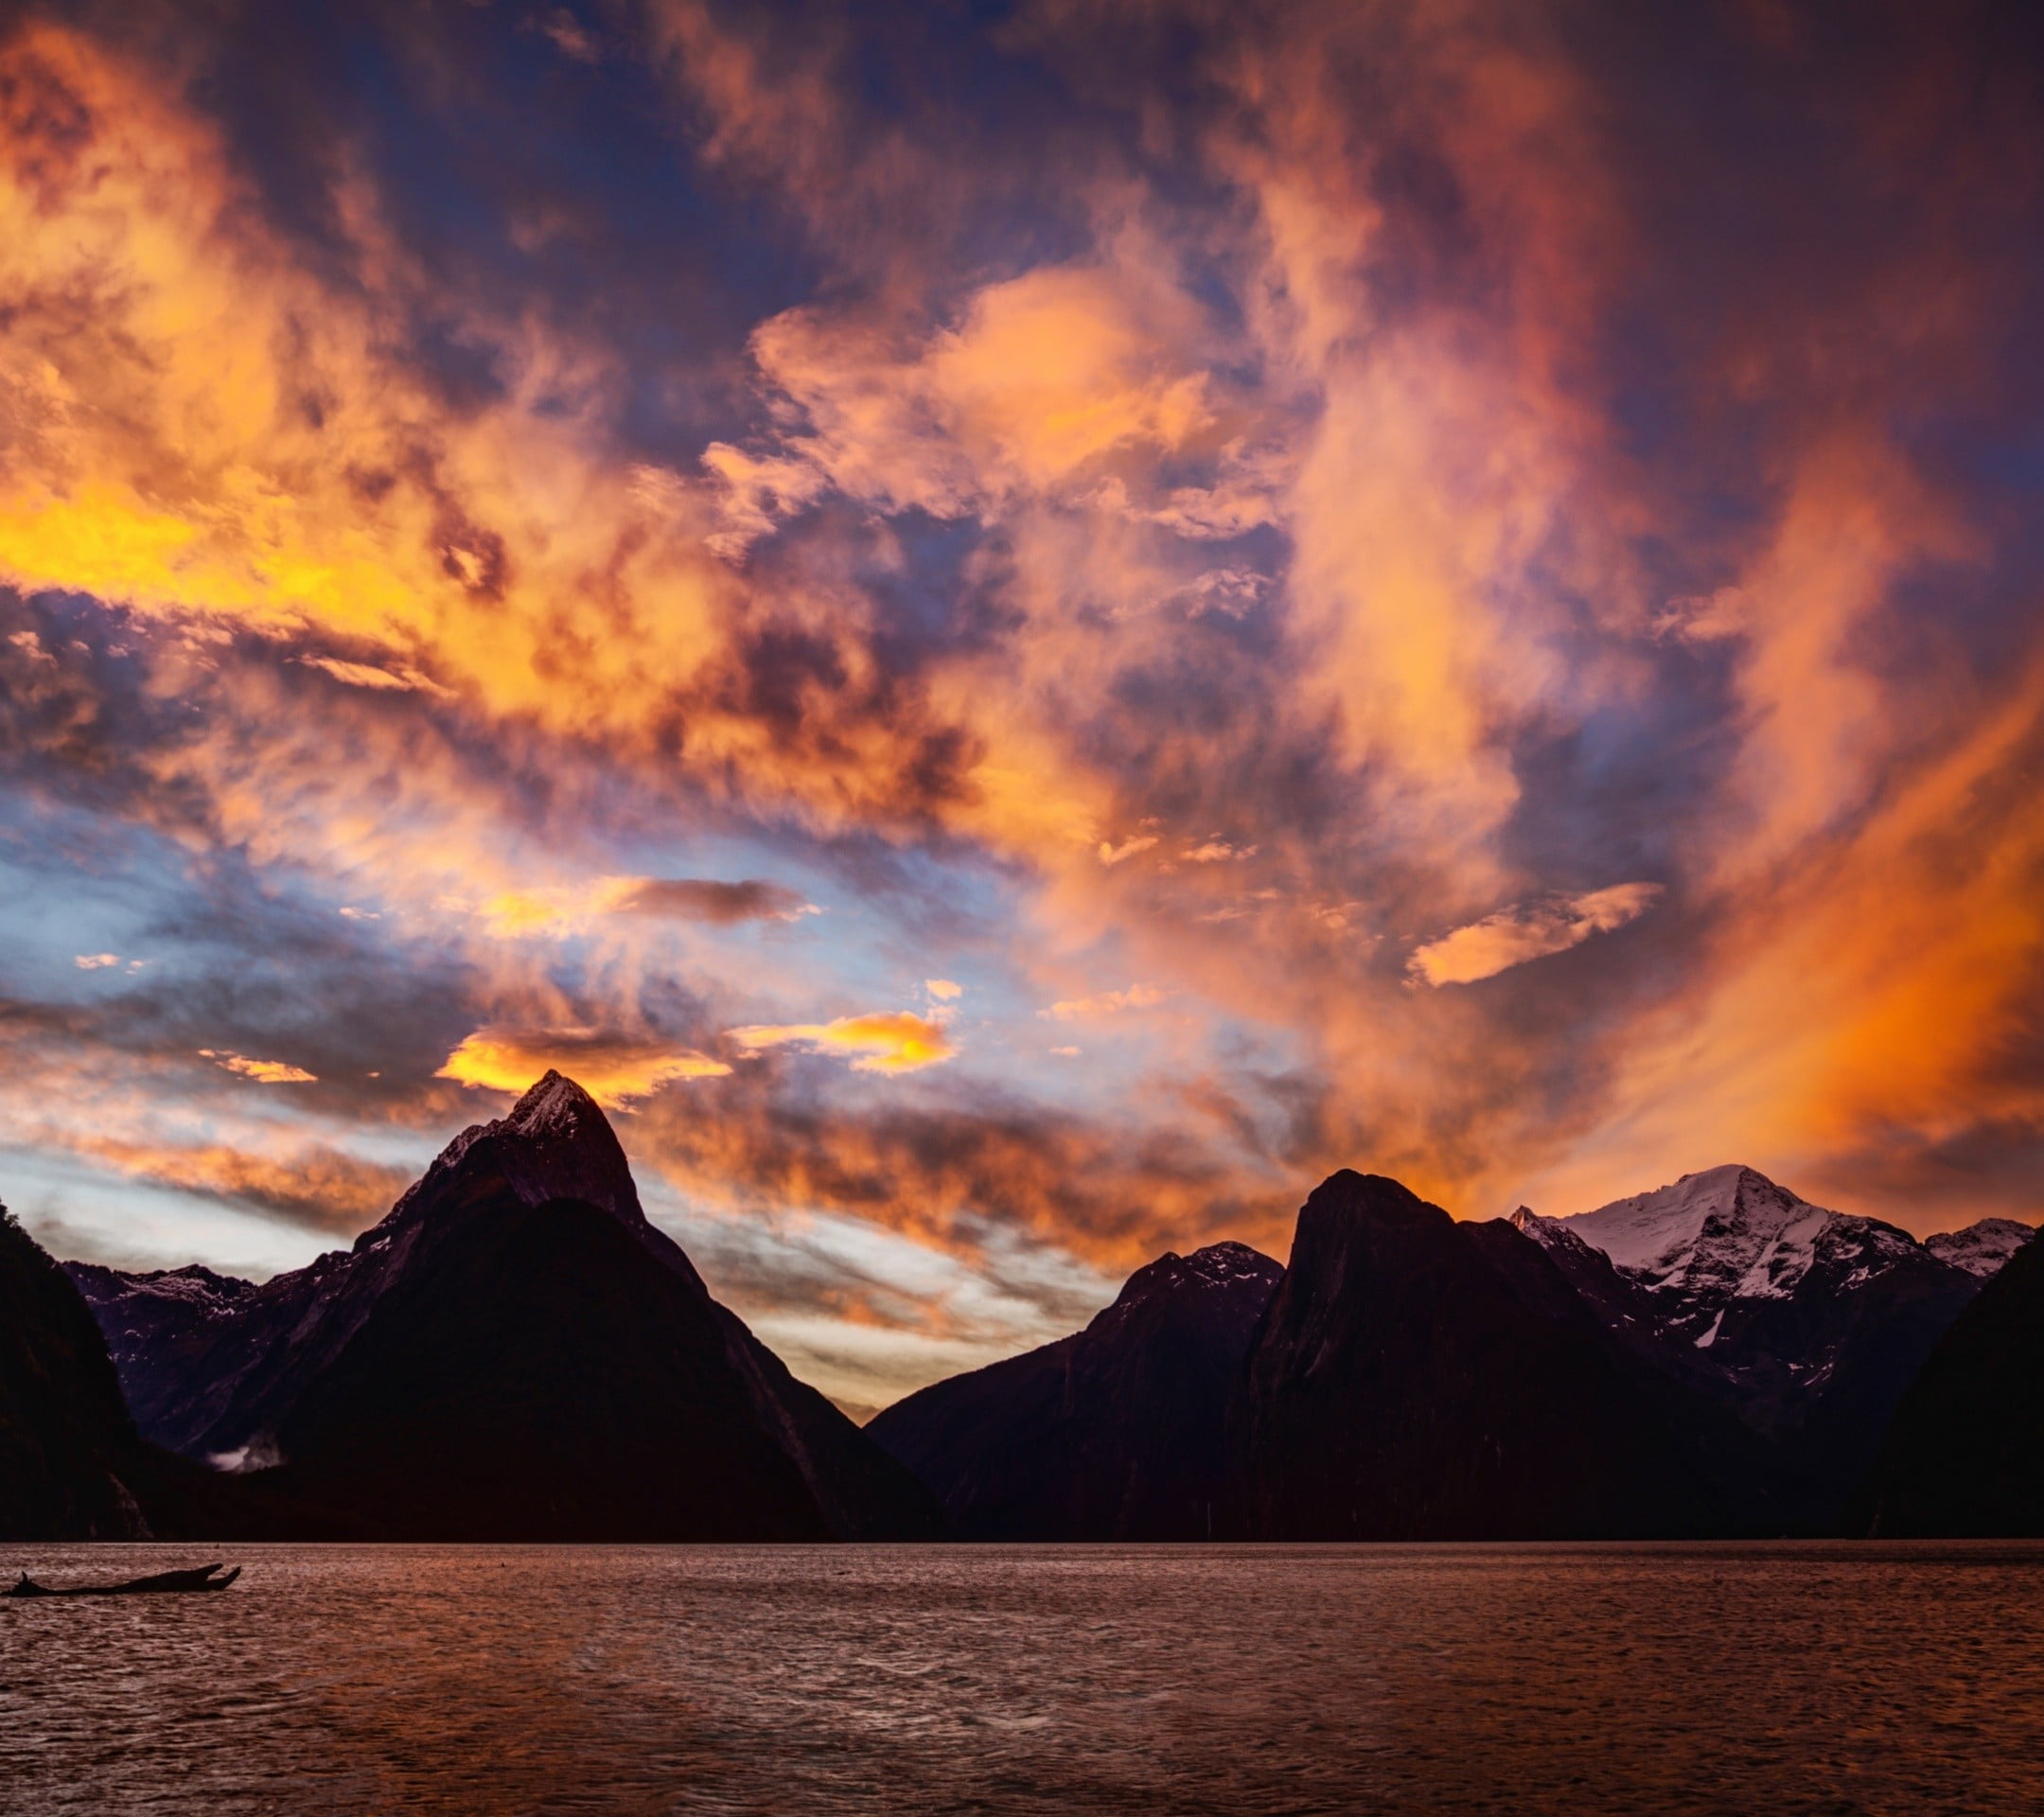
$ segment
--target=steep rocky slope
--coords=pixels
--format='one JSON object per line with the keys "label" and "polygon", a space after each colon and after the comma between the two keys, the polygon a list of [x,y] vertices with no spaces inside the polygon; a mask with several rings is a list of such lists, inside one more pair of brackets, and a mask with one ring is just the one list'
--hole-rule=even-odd
{"label": "steep rocky slope", "polygon": [[149,1524],[127,1480],[139,1445],[101,1336],[79,1294],[57,1265],[0,1207],[0,1536],[16,1539],[146,1538]]}

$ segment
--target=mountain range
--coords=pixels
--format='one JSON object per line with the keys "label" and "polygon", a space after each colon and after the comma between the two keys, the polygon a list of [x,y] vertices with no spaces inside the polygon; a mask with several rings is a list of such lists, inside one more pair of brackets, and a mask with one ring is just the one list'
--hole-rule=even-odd
{"label": "mountain range", "polygon": [[912,1394],[860,1429],[786,1369],[706,1287],[681,1249],[645,1218],[625,1155],[599,1106],[572,1081],[548,1072],[503,1119],[467,1129],[354,1246],[258,1284],[195,1267],[140,1273],[50,1261],[14,1223],[0,1218],[0,1533],[27,1537],[175,1535],[508,1540],[1459,1540],[2044,1531],[2044,1247],[2007,1219],[1930,1239],[1811,1205],[1748,1168],[1721,1166],[1577,1216],[1459,1223],[1389,1178],[1340,1171],[1301,1208],[1288,1268],[1237,1243],[1158,1258],[1081,1332]]}
{"label": "mountain range", "polygon": [[1753,1170],[1735,1164],[1683,1176],[1674,1184],[1572,1217],[1547,1220],[1522,1209],[1511,1222],[1548,1254],[1578,1292],[1656,1372],[1683,1381],[1770,1439],[1789,1473],[1795,1529],[1830,1531],[1873,1459],[1902,1396],[1938,1340],[2028,1228],[2000,1219],[1926,1244],[1893,1225],[1814,1207]]}

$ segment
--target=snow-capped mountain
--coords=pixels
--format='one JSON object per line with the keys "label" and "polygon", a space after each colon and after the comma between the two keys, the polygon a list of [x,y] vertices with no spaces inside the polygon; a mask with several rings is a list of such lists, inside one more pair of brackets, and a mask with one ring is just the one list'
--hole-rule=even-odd
{"label": "snow-capped mountain", "polygon": [[1754,1428],[1793,1439],[1825,1494],[1845,1494],[1871,1459],[1900,1396],[1935,1342],[1981,1286],[1997,1245],[2012,1254],[2006,1241],[1970,1231],[1944,1256],[1894,1226],[1814,1206],[1749,1167],[1734,1164],[1688,1174],[1669,1185],[1571,1217],[1543,1218],[1523,1208],[1511,1222],[1546,1250],[1581,1293],[1661,1366],[1707,1383]]}
{"label": "snow-capped mountain", "polygon": [[1815,1270],[1825,1290],[1852,1291],[1895,1267],[1917,1264],[1928,1252],[1910,1233],[1873,1219],[1839,1213],[1809,1204],[1748,1167],[1732,1164],[1683,1176],[1671,1185],[1556,1221],[1522,1211],[1513,1222],[1538,1241],[1557,1226],[1603,1253],[1621,1272],[1654,1294],[1664,1331],[1689,1338],[1700,1350],[1715,1347],[1736,1301],[1789,1299]]}
{"label": "snow-capped mountain", "polygon": [[1689,1337],[1700,1350],[1714,1347],[1732,1301],[1792,1298],[1814,1270],[1824,1288],[1851,1292],[1897,1267],[1915,1267],[1926,1255],[1983,1280],[1993,1275],[2032,1233],[2029,1226],[1995,1218],[1920,1243],[1909,1233],[1876,1219],[1841,1213],[1810,1204],[1749,1167],[1733,1163],[1687,1175],[1667,1186],[1573,1216],[1544,1219],[1523,1208],[1511,1221],[1552,1251],[1564,1232],[1603,1254],[1621,1273],[1654,1295],[1664,1330]]}

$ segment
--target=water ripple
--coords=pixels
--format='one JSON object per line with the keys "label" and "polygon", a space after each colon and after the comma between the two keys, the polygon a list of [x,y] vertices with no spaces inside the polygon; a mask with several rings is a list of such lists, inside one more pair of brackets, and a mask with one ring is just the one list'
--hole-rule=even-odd
{"label": "water ripple", "polygon": [[[1917,1813],[2044,1808],[2044,1546],[1227,1547],[1224,1548],[246,1547],[242,1582],[222,1596],[0,1604],[0,1808],[26,1813],[443,1811],[452,1813],[1235,1813],[1581,1811]],[[52,1581],[163,1568],[150,1547],[19,1547],[3,1561]]]}

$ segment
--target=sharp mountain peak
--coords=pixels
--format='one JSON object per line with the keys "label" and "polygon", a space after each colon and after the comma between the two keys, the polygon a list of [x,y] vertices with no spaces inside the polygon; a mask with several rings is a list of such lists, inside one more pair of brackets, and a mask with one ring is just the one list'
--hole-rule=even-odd
{"label": "sharp mountain peak", "polygon": [[612,1126],[595,1099],[574,1081],[551,1067],[522,1094],[506,1117],[469,1126],[453,1138],[381,1223],[356,1240],[357,1250],[374,1247],[438,1203],[468,1174],[499,1178],[527,1206],[557,1199],[576,1199],[598,1207],[636,1230],[647,1225],[629,1165]]}

